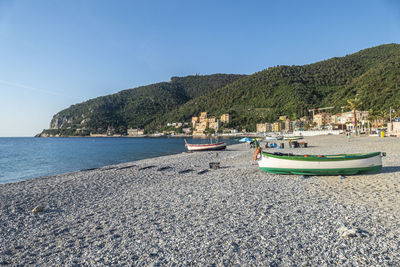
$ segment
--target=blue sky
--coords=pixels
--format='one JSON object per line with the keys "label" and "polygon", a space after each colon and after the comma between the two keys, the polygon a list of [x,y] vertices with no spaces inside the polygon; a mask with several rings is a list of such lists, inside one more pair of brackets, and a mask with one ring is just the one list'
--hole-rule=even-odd
{"label": "blue sky", "polygon": [[388,1],[367,0],[307,1],[183,1],[117,1],[87,0],[51,1],[45,0],[13,1],[1,0],[0,5],[0,136],[32,136],[48,126],[52,116],[59,111],[72,105],[95,97],[110,94],[125,89],[167,80],[172,76],[183,76],[195,74],[232,73],[250,74],[275,65],[301,65],[353,53],[365,48],[387,43],[400,43],[400,2],[394,0]]}

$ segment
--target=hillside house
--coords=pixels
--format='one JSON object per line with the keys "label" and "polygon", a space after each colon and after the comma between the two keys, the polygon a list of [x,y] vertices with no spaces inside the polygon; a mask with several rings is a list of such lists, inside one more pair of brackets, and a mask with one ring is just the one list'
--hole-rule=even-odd
{"label": "hillside house", "polygon": [[128,137],[129,136],[140,136],[144,135],[144,130],[142,129],[133,129],[131,128],[127,130]]}
{"label": "hillside house", "polygon": [[222,114],[220,117],[220,122],[223,123],[230,123],[231,121],[231,115],[229,114]]}

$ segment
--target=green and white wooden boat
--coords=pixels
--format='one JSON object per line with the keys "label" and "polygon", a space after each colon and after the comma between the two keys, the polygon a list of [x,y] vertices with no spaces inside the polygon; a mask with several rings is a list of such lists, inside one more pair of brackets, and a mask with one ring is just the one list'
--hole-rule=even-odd
{"label": "green and white wooden boat", "polygon": [[296,155],[290,154],[261,152],[261,158],[257,161],[261,170],[269,173],[286,174],[309,175],[350,175],[379,172],[382,168],[382,162],[381,157],[387,155],[383,152],[377,152],[361,154],[348,154],[326,155]]}

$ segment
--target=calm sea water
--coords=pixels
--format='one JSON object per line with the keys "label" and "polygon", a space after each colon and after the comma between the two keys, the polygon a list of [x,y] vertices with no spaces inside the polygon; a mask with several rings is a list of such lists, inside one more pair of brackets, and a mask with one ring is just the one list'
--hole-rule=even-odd
{"label": "calm sea water", "polygon": [[[42,176],[46,176],[68,172],[78,171],[84,169],[102,167],[102,166],[126,162],[148,158],[179,153],[185,151],[184,142],[183,138],[0,138],[0,183],[8,183],[20,181]],[[202,139],[192,140],[189,138],[188,143],[206,143],[210,140]],[[228,144],[237,143],[237,139],[229,139],[225,140]]]}

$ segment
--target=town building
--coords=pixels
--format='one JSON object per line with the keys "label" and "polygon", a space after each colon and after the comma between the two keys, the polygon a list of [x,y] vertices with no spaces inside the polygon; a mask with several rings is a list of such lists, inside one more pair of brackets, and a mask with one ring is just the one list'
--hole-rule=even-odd
{"label": "town building", "polygon": [[220,126],[220,125],[219,121],[214,121],[216,122],[209,122],[209,128],[211,128],[215,130],[216,131],[218,131]]}
{"label": "town building", "polygon": [[287,120],[287,116],[280,116],[279,119],[281,121],[286,121]]}
{"label": "town building", "polygon": [[288,119],[287,118],[284,122],[285,124],[284,131],[289,132],[293,132],[293,122]]}
{"label": "town building", "polygon": [[305,126],[309,123],[307,123],[303,120],[299,119],[301,120],[297,119],[299,120],[296,120],[292,122],[293,128],[293,130],[297,131],[299,130],[303,130],[307,127]]}
{"label": "town building", "polygon": [[193,117],[192,118],[192,124],[195,123],[199,122],[199,117],[195,117],[197,116]]}
{"label": "town building", "polygon": [[256,124],[256,131],[259,132],[264,132],[262,133],[268,132],[272,132],[272,124],[270,123],[258,123],[260,124]]}
{"label": "town building", "polygon": [[208,120],[209,123],[213,123],[217,121],[216,117],[209,117]]}
{"label": "town building", "polygon": [[280,121],[276,122],[275,121],[272,125],[272,131],[275,132],[282,132],[284,130],[285,124],[284,122]]}
{"label": "town building", "polygon": [[[337,113],[339,114],[332,115],[331,119],[332,123],[338,124],[342,124],[353,123],[354,125],[354,112],[352,111],[348,111],[350,112]],[[356,112],[356,117],[358,122],[365,123],[368,119],[369,112],[367,111],[357,111],[356,109],[355,114]]]}
{"label": "town building", "polygon": [[144,130],[142,129],[135,129],[131,128],[127,130],[128,136],[139,136],[144,135]]}
{"label": "town building", "polygon": [[377,127],[381,127],[385,124],[385,120],[381,118],[380,119],[376,119],[372,121],[371,120],[372,127],[379,128]]}
{"label": "town building", "polygon": [[220,122],[223,123],[230,123],[231,121],[231,115],[229,114],[222,114],[220,117]]}
{"label": "town building", "polygon": [[216,130],[214,131],[218,131],[220,126],[219,120],[215,117],[209,117],[207,116],[207,112],[202,112],[200,116],[201,117],[192,117],[193,131],[193,135],[205,135],[205,133],[206,129],[210,128]]}
{"label": "town building", "polygon": [[233,128],[226,129],[228,128],[224,129],[221,131],[225,134],[234,134],[238,133],[238,130],[237,130]]}
{"label": "town building", "polygon": [[175,122],[173,123],[167,123],[167,126],[174,126],[172,127],[178,128],[182,126],[184,124],[180,122]]}
{"label": "town building", "polygon": [[308,116],[304,116],[300,118],[300,122],[301,121],[305,124],[311,124],[312,122],[312,121]]}
{"label": "town building", "polygon": [[387,127],[388,132],[391,136],[392,135],[400,136],[400,122],[398,121],[394,121],[390,122],[392,123],[388,122]]}
{"label": "town building", "polygon": [[329,113],[317,113],[319,114],[315,114],[313,118],[313,123],[315,123],[317,128],[326,128],[331,122],[331,114]]}
{"label": "town building", "polygon": [[114,127],[110,126],[108,126],[106,133],[107,136],[113,136],[114,135],[116,131]]}
{"label": "town building", "polygon": [[[345,112],[332,115],[331,118],[331,123],[333,128],[340,129],[345,129],[349,131],[353,131],[355,122],[354,117],[354,112],[352,111],[348,111],[350,112]],[[355,114],[356,112],[357,123],[359,130],[365,131],[368,125],[368,116],[369,112],[367,111],[357,111],[356,109]],[[344,124],[347,127],[343,127]]]}
{"label": "town building", "polygon": [[205,121],[207,118],[207,112],[201,112],[200,117],[200,121]]}

